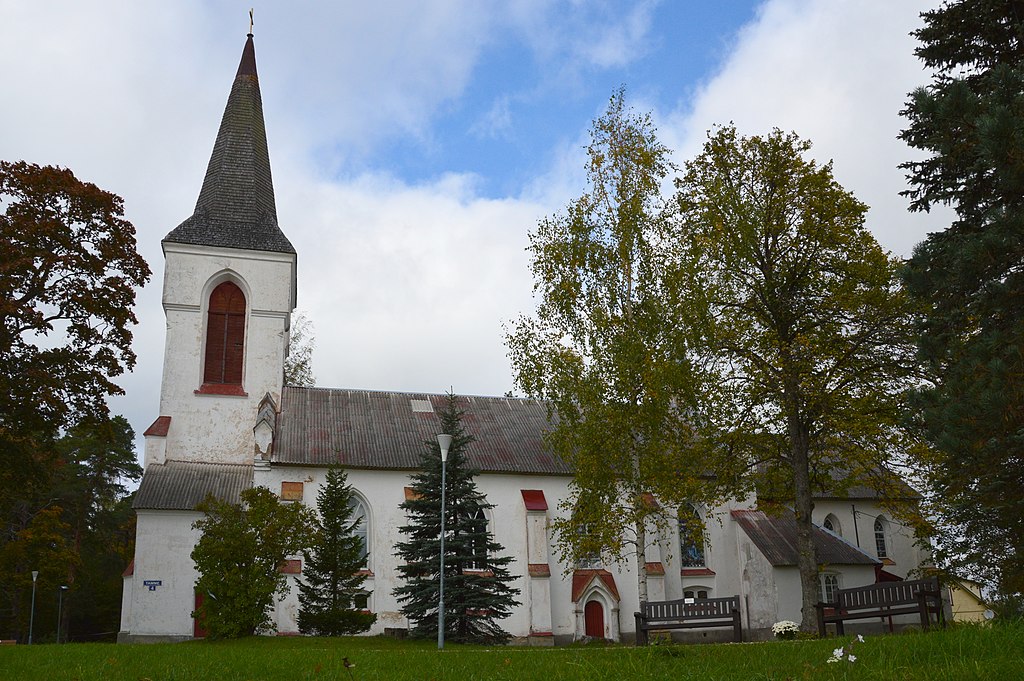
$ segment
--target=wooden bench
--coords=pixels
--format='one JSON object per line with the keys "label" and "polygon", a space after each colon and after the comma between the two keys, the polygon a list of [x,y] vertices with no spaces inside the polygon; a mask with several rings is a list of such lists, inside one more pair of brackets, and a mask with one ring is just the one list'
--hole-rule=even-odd
{"label": "wooden bench", "polygon": [[742,642],[742,630],[740,616],[739,596],[701,599],[685,599],[668,601],[640,602],[640,612],[635,612],[636,630],[636,645],[645,645],[649,643],[648,631],[655,630],[688,629],[699,628],[733,627],[733,641]]}
{"label": "wooden bench", "polygon": [[945,620],[941,593],[937,578],[930,579],[880,583],[867,586],[836,590],[835,602],[816,604],[819,634],[825,636],[827,623],[835,623],[838,636],[845,634],[844,621],[877,617],[882,618],[907,614],[919,614],[922,628],[928,629],[930,625],[930,614],[935,613],[937,622],[945,626]]}

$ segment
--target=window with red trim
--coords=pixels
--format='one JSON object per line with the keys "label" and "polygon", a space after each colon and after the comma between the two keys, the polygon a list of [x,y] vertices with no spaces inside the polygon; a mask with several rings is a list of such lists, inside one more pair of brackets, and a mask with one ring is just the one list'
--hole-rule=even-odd
{"label": "window with red trim", "polygon": [[217,286],[210,295],[204,369],[204,383],[241,385],[244,353],[245,317],[246,303],[244,295],[238,286],[231,282],[224,282]]}

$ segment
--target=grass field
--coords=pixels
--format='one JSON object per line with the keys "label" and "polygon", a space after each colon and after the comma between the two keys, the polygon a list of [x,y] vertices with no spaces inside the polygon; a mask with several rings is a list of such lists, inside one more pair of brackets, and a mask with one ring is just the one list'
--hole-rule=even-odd
{"label": "grass field", "polygon": [[[697,679],[704,680],[863,679],[982,679],[996,681],[1024,679],[1024,623],[986,628],[959,627],[937,632],[870,637],[852,646],[856,662],[826,663],[833,650],[851,639],[711,645],[660,645],[648,647],[601,646],[546,648],[450,646],[439,652],[433,642],[414,642],[377,638],[256,638],[237,641],[142,645],[77,644],[0,647],[0,678],[4,681],[84,681],[313,680],[542,679],[546,681],[566,679]],[[356,666],[346,669],[345,658]]]}

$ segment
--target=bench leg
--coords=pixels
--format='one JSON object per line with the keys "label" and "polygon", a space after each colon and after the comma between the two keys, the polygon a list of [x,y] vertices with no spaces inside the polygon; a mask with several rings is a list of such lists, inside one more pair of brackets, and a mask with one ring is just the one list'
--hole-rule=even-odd
{"label": "bench leg", "polygon": [[742,636],[742,627],[740,617],[740,613],[737,611],[733,611],[734,642],[741,643],[743,639]]}
{"label": "bench leg", "polygon": [[635,613],[635,645],[640,646],[647,645],[648,641],[647,631],[643,627],[644,621],[642,615],[639,613]]}
{"label": "bench leg", "polygon": [[926,631],[930,628],[930,620],[928,603],[926,594],[922,591],[917,594],[918,605],[922,629]]}
{"label": "bench leg", "polygon": [[826,635],[826,627],[824,619],[824,610],[823,605],[819,604],[816,606],[819,635],[823,639]]}
{"label": "bench leg", "polygon": [[840,619],[836,621],[836,630],[838,636],[845,636],[845,629],[844,620]]}

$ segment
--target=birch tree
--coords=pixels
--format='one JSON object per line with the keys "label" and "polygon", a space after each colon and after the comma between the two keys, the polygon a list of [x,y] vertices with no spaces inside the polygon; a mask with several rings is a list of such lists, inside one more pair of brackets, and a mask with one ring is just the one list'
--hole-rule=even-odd
{"label": "birch tree", "polygon": [[553,525],[557,547],[566,564],[592,563],[596,555],[617,562],[635,558],[640,600],[647,601],[647,563],[652,529],[667,526],[668,516],[653,499],[666,506],[709,500],[716,488],[703,476],[713,468],[693,440],[692,410],[695,374],[688,359],[685,335],[671,315],[665,290],[661,186],[673,168],[669,149],[658,141],[650,117],[627,109],[622,89],[612,95],[606,112],[594,121],[587,150],[587,190],[563,211],[542,220],[530,236],[534,290],[539,301],[535,316],[521,316],[506,337],[518,387],[530,396],[548,401],[553,429],[546,437],[547,444],[574,469],[569,495]]}

